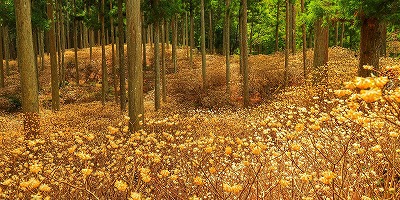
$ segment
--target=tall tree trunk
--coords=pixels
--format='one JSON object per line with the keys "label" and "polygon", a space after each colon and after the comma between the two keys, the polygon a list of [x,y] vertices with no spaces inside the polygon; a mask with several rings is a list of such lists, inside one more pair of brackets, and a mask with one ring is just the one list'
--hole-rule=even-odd
{"label": "tall tree trunk", "polygon": [[[110,17],[111,40],[112,66],[113,85],[114,89],[114,98],[116,103],[118,103],[118,90],[117,92],[118,86],[118,76],[116,66],[115,46],[115,34],[114,29],[115,31],[114,24],[114,19],[111,14]],[[110,9],[112,9],[113,8],[112,1],[110,1]]]}
{"label": "tall tree trunk", "polygon": [[225,0],[225,11],[224,28],[223,32],[224,32],[224,44],[225,53],[224,51],[225,56],[226,66],[226,91],[229,97],[231,93],[230,84],[230,41],[230,4],[231,0]]}
{"label": "tall tree trunk", "polygon": [[205,40],[205,15],[204,4],[204,0],[201,0],[201,45],[202,63],[202,75],[203,85],[203,89],[205,89],[207,88],[207,84],[206,67],[206,57]]}
{"label": "tall tree trunk", "polygon": [[316,85],[321,84],[321,83],[326,75],[326,70],[325,68],[328,61],[328,57],[329,37],[329,27],[323,25],[323,20],[324,19],[320,18],[315,22],[315,46],[314,50],[313,71],[314,69],[313,84]]}
{"label": "tall tree trunk", "polygon": [[57,112],[60,108],[59,86],[57,58],[56,51],[56,45],[55,24],[55,20],[53,14],[53,1],[51,0],[47,0],[47,11],[48,19],[52,20],[51,21],[50,23],[49,36],[50,51],[51,73],[51,80],[52,102],[52,110]]}
{"label": "tall tree trunk", "polygon": [[338,44],[339,40],[339,24],[336,20],[334,24],[335,26],[335,42],[334,46],[337,46],[339,43]]}
{"label": "tall tree trunk", "polygon": [[[193,52],[195,48],[194,35],[194,15],[193,11],[194,12],[192,8],[191,7],[190,12],[190,67],[193,68]],[[190,6],[192,7],[192,5]]]}
{"label": "tall tree trunk", "polygon": [[290,38],[290,30],[289,32],[290,26],[290,5],[289,0],[286,0],[286,16],[285,33],[285,61],[284,78],[284,88],[286,88],[288,84],[288,68],[289,56]]}
{"label": "tall tree trunk", "polygon": [[190,54],[189,51],[189,33],[188,18],[188,14],[189,13],[185,12],[185,42],[186,52],[186,56],[187,58],[191,57],[188,55]]}
{"label": "tall tree trunk", "polygon": [[144,121],[144,113],[143,90],[143,77],[141,47],[142,49],[141,39],[141,23],[140,0],[127,0],[127,24],[128,38],[127,42],[128,52],[128,73],[129,111],[129,129],[131,133],[133,133],[141,129]]}
{"label": "tall tree trunk", "polygon": [[35,139],[39,132],[39,112],[38,89],[38,83],[36,77],[36,70],[34,66],[34,58],[32,33],[31,16],[31,9],[30,0],[15,0],[16,27],[17,39],[18,63],[20,69],[21,92],[22,96],[22,107],[24,115],[24,125],[25,139]]}
{"label": "tall tree trunk", "polygon": [[61,59],[61,68],[60,77],[61,85],[64,85],[66,80],[65,75],[65,43],[66,45],[65,38],[65,31],[64,20],[64,16],[62,12],[62,10],[60,10],[61,18],[60,26],[61,38],[61,54],[62,52]]}
{"label": "tall tree trunk", "polygon": [[277,5],[276,21],[275,30],[275,50],[276,52],[279,51],[279,24],[280,12],[280,8],[281,0],[278,0]]}
{"label": "tall tree trunk", "polygon": [[291,6],[291,24],[292,22],[291,29],[292,35],[291,39],[292,55],[295,55],[296,51],[296,10],[295,3],[292,3]]}
{"label": "tall tree trunk", "polygon": [[165,20],[164,25],[165,32],[165,36],[166,48],[168,49],[170,48],[169,33],[169,24],[168,20]]}
{"label": "tall tree trunk", "polygon": [[0,25],[0,88],[4,88],[5,87],[5,83],[4,76],[5,76],[4,72],[3,55],[3,35],[2,28],[3,28],[1,24]]}
{"label": "tall tree trunk", "polygon": [[102,59],[102,104],[105,105],[106,98],[108,90],[108,78],[106,62],[106,58],[105,45],[106,41],[105,34],[105,10],[105,0],[102,0],[101,3],[101,11],[100,15],[101,25],[101,39]]}
{"label": "tall tree trunk", "polygon": [[161,81],[162,97],[162,101],[165,102],[166,102],[166,65],[165,61],[166,61],[165,57],[166,39],[166,23],[165,19],[162,20],[161,31],[161,42],[162,46],[161,53]]}
{"label": "tall tree trunk", "polygon": [[6,69],[6,75],[9,76],[10,76],[10,67],[9,63],[10,59],[10,45],[9,30],[7,25],[3,27],[4,47],[4,53]]}
{"label": "tall tree trunk", "polygon": [[[78,26],[77,21],[75,17],[76,16],[74,16],[73,20],[73,24],[74,42],[74,51],[75,55],[74,60],[75,69],[76,77],[75,75],[76,80],[76,84],[79,85],[79,74],[78,57],[78,35],[77,30]],[[75,0],[73,0],[73,11],[74,15],[77,15],[76,14],[76,9]]]}
{"label": "tall tree trunk", "polygon": [[147,67],[147,49],[146,44],[147,46],[146,37],[147,39],[146,34],[147,31],[145,26],[144,25],[144,14],[143,12],[141,16],[142,20],[142,37],[143,53],[143,58],[142,63],[143,69],[146,69]]}
{"label": "tall tree trunk", "polygon": [[178,36],[177,19],[177,14],[175,14],[172,18],[172,39],[173,37],[172,44],[172,58],[174,73],[178,72],[177,71],[177,44]]}
{"label": "tall tree trunk", "polygon": [[387,22],[383,21],[380,24],[380,34],[381,32],[380,39],[381,39],[380,44],[380,56],[382,56],[386,57],[387,55]]}
{"label": "tall tree trunk", "polygon": [[124,26],[123,17],[122,6],[123,0],[118,0],[118,26],[119,52],[119,62],[120,82],[120,107],[123,112],[126,108],[126,97],[125,78],[125,64],[124,59],[125,61],[124,50],[124,29],[123,24]]}
{"label": "tall tree trunk", "polygon": [[252,25],[254,25],[252,21],[250,27],[250,37],[249,41],[250,39],[249,46],[249,50],[251,56],[253,53],[253,30],[254,26]]}
{"label": "tall tree trunk", "polygon": [[341,27],[340,45],[342,48],[343,46],[344,38],[345,28],[345,24],[343,21],[341,24],[342,29]]}
{"label": "tall tree trunk", "polygon": [[[361,19],[361,29],[360,52],[360,61],[358,71],[358,75],[362,77],[367,77],[372,75],[370,74],[375,74],[380,69],[379,64],[380,50],[379,46],[381,42],[380,39],[381,34],[380,27],[380,23],[378,19],[373,17],[367,18],[365,17]],[[368,65],[373,66],[374,70],[364,69],[363,65]]]}
{"label": "tall tree trunk", "polygon": [[41,30],[39,33],[39,50],[41,65],[41,71],[45,70],[44,69],[44,31]]}
{"label": "tall tree trunk", "polygon": [[242,52],[243,68],[243,80],[244,84],[243,85],[244,107],[248,107],[250,102],[249,99],[249,82],[248,78],[249,74],[248,61],[248,53],[247,34],[247,0],[241,0],[242,4],[242,13],[243,11],[242,20],[242,28],[241,26],[242,32],[242,39],[241,37],[242,48],[243,54]]}
{"label": "tall tree trunk", "polygon": [[244,49],[242,41],[243,35],[242,29],[243,31],[243,13],[242,4],[242,0],[241,1],[241,2],[239,14],[239,22],[238,26],[239,32],[239,41],[240,57],[240,62],[239,60],[240,68],[240,74],[243,75],[243,60],[244,56],[242,55],[243,53],[243,49]]}
{"label": "tall tree trunk", "polygon": [[155,35],[154,54],[155,66],[154,71],[155,69],[155,108],[156,110],[160,109],[160,65],[159,46],[159,41],[160,27],[159,22],[160,21],[156,20],[155,25],[154,35]]}
{"label": "tall tree trunk", "polygon": [[214,54],[214,46],[213,31],[213,26],[212,13],[212,9],[210,9],[209,14],[209,48],[210,54]]}
{"label": "tall tree trunk", "polygon": [[[306,26],[305,21],[302,25],[302,36],[303,42],[302,46],[303,58],[303,69],[304,81],[306,81],[307,77],[306,67],[307,65],[306,60],[307,62],[307,42],[306,37],[307,39],[306,30]],[[305,13],[305,0],[301,0],[301,11],[304,15]]]}

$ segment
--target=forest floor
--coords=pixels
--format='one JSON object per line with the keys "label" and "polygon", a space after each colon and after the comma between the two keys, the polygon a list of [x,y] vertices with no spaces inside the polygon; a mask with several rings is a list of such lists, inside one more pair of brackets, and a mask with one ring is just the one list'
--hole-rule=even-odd
{"label": "forest floor", "polygon": [[[0,129],[0,167],[8,170],[0,173],[0,194],[8,198],[20,198],[37,195],[66,199],[73,198],[111,198],[126,199],[130,194],[133,200],[135,192],[157,199],[186,199],[197,196],[214,199],[253,199],[261,194],[258,190],[263,191],[263,198],[269,199],[280,198],[288,199],[308,197],[318,198],[338,195],[342,198],[381,195],[373,189],[356,192],[363,184],[350,186],[350,180],[332,191],[319,183],[306,185],[301,189],[292,180],[295,171],[323,177],[320,172],[328,168],[337,174],[347,165],[352,160],[334,162],[336,157],[329,158],[317,147],[293,157],[290,153],[280,157],[287,151],[297,151],[293,141],[279,139],[281,134],[297,130],[300,123],[313,130],[315,120],[322,122],[325,115],[333,110],[341,102],[334,96],[334,91],[343,88],[343,83],[353,80],[357,72],[358,58],[355,52],[339,47],[330,48],[326,75],[321,87],[313,87],[311,81],[312,50],[307,51],[307,79],[303,79],[302,53],[291,55],[289,61],[289,87],[283,88],[284,53],[268,55],[253,55],[249,57],[251,108],[242,108],[241,81],[239,70],[239,58],[236,54],[231,57],[231,94],[226,94],[225,79],[225,58],[219,55],[207,55],[207,68],[208,88],[203,91],[201,77],[201,55],[195,54],[192,68],[185,49],[178,49],[178,72],[173,74],[170,48],[166,52],[167,82],[167,98],[158,112],[154,108],[154,89],[151,47],[148,46],[144,85],[145,91],[145,130],[141,133],[147,136],[135,143],[134,135],[130,136],[129,143],[123,144],[126,140],[126,112],[121,112],[113,94],[115,89],[111,86],[106,104],[101,105],[101,48],[93,47],[93,60],[90,65],[89,49],[80,50],[78,54],[81,77],[79,85],[74,82],[73,50],[67,50],[65,54],[67,70],[66,77],[68,84],[61,89],[61,110],[56,112],[51,111],[50,73],[49,60],[46,55],[44,71],[40,71],[40,101],[41,139],[47,141],[37,153],[34,147],[42,141],[36,141],[29,148],[35,153],[33,161],[26,161],[18,149],[23,148],[23,116],[18,107],[19,78],[16,61],[11,61],[11,74],[6,77],[6,89],[0,89]],[[265,157],[258,157],[255,146],[264,149],[274,144],[274,150],[268,150],[268,155],[280,158],[279,164],[270,164],[268,169],[279,168],[278,177],[272,178],[269,170],[262,177],[258,174],[264,170]],[[180,169],[179,188],[174,188],[175,182],[160,186],[163,175],[156,171],[163,169]],[[315,161],[306,162],[309,152],[319,152],[323,157],[318,166],[306,171],[301,165]],[[233,163],[242,163],[247,160],[256,164],[241,177],[234,173],[236,169]],[[197,153],[207,146],[206,137],[218,139],[210,143],[217,144],[211,151],[221,150],[222,154]],[[32,186],[25,186],[20,183],[35,184],[29,181],[33,177],[53,188],[51,192]],[[111,48],[107,46],[108,85],[113,86]],[[398,66],[400,61],[390,58],[381,58],[381,66]],[[135,159],[135,166],[114,164],[121,154],[130,162]],[[162,154],[162,166],[147,163],[143,158],[156,159],[158,154]],[[172,149],[180,149],[179,153],[163,152],[163,141],[171,143]],[[221,173],[218,179],[208,172],[210,166],[215,166]],[[84,168],[94,170],[90,180],[83,172]],[[152,173],[155,181],[149,183],[143,178]],[[395,198],[400,194],[398,190],[384,195]],[[81,158],[82,152],[91,152],[92,158]],[[39,173],[30,168],[35,163],[41,166]],[[241,190],[235,192],[234,185],[236,178]],[[332,146],[331,149],[342,149],[346,145]],[[215,160],[223,158],[222,164],[214,164]],[[242,154],[238,150],[246,147],[250,148]],[[106,173],[105,179],[94,173]],[[320,143],[310,138],[314,147]],[[191,146],[184,156],[181,151]],[[129,189],[119,189],[126,183]],[[143,182],[137,180],[139,171]],[[322,134],[319,138],[324,141],[326,135]],[[131,167],[135,169],[133,174],[128,172]],[[221,183],[233,184],[229,188]],[[153,141],[157,148],[149,146]],[[142,143],[144,148],[135,148]],[[21,161],[28,164],[18,166]],[[325,127],[331,131],[338,129]],[[147,167],[152,172],[144,172]],[[93,151],[98,149],[105,154]],[[308,143],[299,139],[303,145]],[[80,158],[76,160],[71,153]],[[177,137],[171,140],[171,134]],[[286,168],[280,165],[292,165]],[[257,188],[253,185],[257,179]],[[296,165],[295,159],[301,160]],[[190,180],[192,185],[184,182]],[[275,188],[276,184],[283,186]],[[99,180],[102,184],[97,186]]]}

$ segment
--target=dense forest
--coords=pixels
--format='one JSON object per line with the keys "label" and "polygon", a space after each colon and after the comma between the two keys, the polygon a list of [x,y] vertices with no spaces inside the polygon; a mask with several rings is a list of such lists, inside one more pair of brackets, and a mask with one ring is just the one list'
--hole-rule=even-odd
{"label": "dense forest", "polygon": [[0,0],[0,169],[0,199],[289,199],[361,199],[400,199],[400,1],[394,0],[108,0]]}

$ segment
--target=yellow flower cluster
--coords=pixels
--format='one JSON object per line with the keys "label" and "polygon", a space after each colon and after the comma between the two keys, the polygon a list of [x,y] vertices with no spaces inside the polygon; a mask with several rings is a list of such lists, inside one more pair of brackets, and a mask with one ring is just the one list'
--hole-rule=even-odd
{"label": "yellow flower cluster", "polygon": [[336,178],[337,175],[334,172],[330,171],[326,171],[321,173],[322,175],[319,180],[325,184],[331,184],[334,178]]}
{"label": "yellow flower cluster", "polygon": [[243,188],[240,184],[236,184],[232,185],[232,186],[226,183],[223,184],[223,189],[225,192],[237,194],[241,192],[243,189]]}

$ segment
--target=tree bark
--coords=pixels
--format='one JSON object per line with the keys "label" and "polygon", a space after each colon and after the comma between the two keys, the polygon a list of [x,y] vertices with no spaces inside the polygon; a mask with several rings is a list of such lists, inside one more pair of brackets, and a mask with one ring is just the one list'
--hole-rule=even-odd
{"label": "tree bark", "polygon": [[38,135],[40,126],[39,123],[39,112],[38,89],[38,85],[36,77],[37,72],[34,65],[34,58],[32,33],[31,16],[31,4],[30,0],[15,0],[16,27],[17,39],[18,64],[21,69],[20,74],[22,101],[22,107],[24,114],[24,125],[25,139],[34,139]]}
{"label": "tree bark", "polygon": [[2,30],[3,26],[1,24],[0,27],[0,88],[4,88],[5,86],[5,82],[4,78],[5,76],[4,72],[3,55],[3,34]]}
{"label": "tree bark", "polygon": [[288,68],[289,56],[290,38],[290,30],[289,32],[290,24],[290,16],[289,11],[290,5],[289,0],[286,0],[286,13],[285,11],[286,16],[285,33],[285,61],[284,78],[284,88],[286,88],[288,84]]}
{"label": "tree bark", "polygon": [[[194,16],[193,12],[194,12],[192,8],[191,7],[190,12],[190,67],[193,68],[193,52],[195,48],[194,35]],[[192,5],[190,6],[192,7]]]}
{"label": "tree bark", "polygon": [[[358,75],[362,77],[367,77],[372,75],[370,74],[375,74],[379,71],[380,43],[381,43],[380,38],[381,34],[380,27],[380,22],[377,18],[371,17],[368,18],[364,16],[361,20],[361,29],[360,52],[360,61],[358,71]],[[364,69],[364,65],[368,65],[373,66],[374,70]]]}
{"label": "tree bark", "polygon": [[313,67],[314,69],[313,84],[316,85],[320,84],[323,80],[326,75],[326,71],[325,67],[328,61],[328,57],[329,37],[329,27],[323,25],[323,20],[324,19],[320,18],[315,22],[315,43],[314,54]]}
{"label": "tree bark", "polygon": [[[305,21],[302,25],[302,36],[303,42],[302,46],[303,58],[303,69],[304,81],[306,81],[307,77],[306,67],[307,65],[306,60],[307,62],[307,43],[306,26]],[[305,0],[301,0],[301,11],[304,15],[305,13]]]}
{"label": "tree bark", "polygon": [[47,14],[50,21],[49,37],[50,51],[51,73],[51,80],[52,102],[52,109],[53,111],[57,111],[61,108],[60,107],[59,86],[57,56],[56,51],[56,43],[55,26],[55,22],[53,14],[53,1],[51,0],[47,0]]}
{"label": "tree bark", "polygon": [[39,50],[41,65],[41,71],[45,70],[44,69],[44,31],[41,30],[39,33]]}
{"label": "tree bark", "polygon": [[341,24],[341,31],[340,42],[340,46],[343,47],[344,38],[345,28],[345,24],[343,21]]}
{"label": "tree bark", "polygon": [[165,102],[166,102],[166,62],[165,56],[166,40],[166,23],[165,19],[162,20],[161,31],[161,47],[162,45],[161,54],[161,81],[162,97],[162,101]]}
{"label": "tree bark", "polygon": [[178,72],[177,71],[177,44],[178,36],[177,19],[177,14],[175,14],[172,19],[172,39],[173,37],[172,44],[172,58],[174,73]]}
{"label": "tree bark", "polygon": [[10,50],[9,31],[8,27],[7,25],[3,27],[4,51],[5,62],[6,74],[8,76],[10,76],[10,67],[9,63],[10,59]]}
{"label": "tree bark", "polygon": [[213,25],[212,14],[212,10],[210,10],[209,13],[209,48],[210,54],[214,54],[214,44],[213,40],[214,42],[213,35]]}
{"label": "tree bark", "polygon": [[[115,34],[114,29],[115,31],[114,23],[114,19],[112,15],[110,15],[110,20],[111,38],[111,45],[112,63],[112,74],[113,78],[114,96],[115,102],[118,103],[118,90],[117,92],[118,86],[118,76],[116,66],[115,46]],[[112,1],[110,1],[110,9],[112,9],[113,8]]]}
{"label": "tree bark", "polygon": [[334,46],[337,46],[339,43],[338,44],[339,40],[339,24],[336,20],[335,25],[335,42]]}
{"label": "tree bark", "polygon": [[165,38],[166,48],[168,49],[170,48],[169,33],[169,24],[168,20],[163,19],[165,20],[164,24],[165,34]]}
{"label": "tree bark", "polygon": [[[60,34],[61,52],[61,66],[60,77],[61,85],[63,86],[65,83],[65,31],[64,20],[64,16],[62,12],[62,6],[60,9],[60,20],[61,18],[60,25]],[[61,0],[59,1],[62,2]]]}
{"label": "tree bark", "polygon": [[380,56],[382,56],[386,57],[387,55],[387,22],[383,21],[380,24],[380,34],[381,32],[380,39],[381,39],[380,44]]}
{"label": "tree bark", "polygon": [[100,15],[101,25],[101,39],[102,59],[102,104],[105,105],[106,98],[108,90],[108,78],[106,62],[106,58],[105,45],[106,41],[105,34],[105,11],[105,0],[102,0],[101,3],[101,11]]}
{"label": "tree bark", "polygon": [[275,50],[276,52],[279,51],[279,26],[280,10],[280,6],[281,0],[278,0],[277,5],[276,21],[275,32]]}
{"label": "tree bark", "polygon": [[207,87],[207,83],[206,66],[206,57],[205,40],[205,15],[204,4],[204,0],[201,0],[201,45],[202,63],[202,75],[203,85],[203,89],[206,89]]}
{"label": "tree bark", "polygon": [[[73,24],[74,42],[74,54],[75,58],[74,60],[76,77],[76,84],[79,85],[79,74],[78,57],[78,35],[77,30],[78,26],[77,21],[75,17],[76,16],[74,16],[73,20]],[[75,0],[73,0],[73,11],[74,15],[77,15],[76,14],[76,9]]]}
{"label": "tree bark", "polygon": [[142,60],[141,27],[141,23],[140,0],[127,0],[127,28],[128,36],[127,40],[128,54],[128,83],[129,105],[129,129],[131,133],[133,133],[141,129],[144,121],[144,113],[143,90],[143,79]]}
{"label": "tree bark", "polygon": [[225,0],[225,11],[224,28],[223,33],[224,31],[224,45],[225,53],[224,51],[225,56],[226,72],[226,91],[229,97],[231,93],[230,84],[230,60],[230,16],[230,1],[232,0]]}
{"label": "tree bark", "polygon": [[295,55],[296,51],[296,8],[294,3],[291,3],[291,25],[292,23],[291,28],[291,39],[292,55]]}
{"label": "tree bark", "polygon": [[247,26],[247,0],[241,0],[242,4],[242,13],[243,11],[242,20],[242,28],[241,26],[242,32],[241,42],[242,44],[242,48],[243,54],[242,52],[243,72],[243,80],[244,84],[243,85],[244,107],[248,107],[250,102],[249,99],[249,82],[248,78],[249,74],[248,61],[248,55]]}
{"label": "tree bark", "polygon": [[160,29],[159,21],[156,20],[155,24],[155,28],[154,32],[155,38],[154,51],[155,69],[155,108],[156,110],[160,109],[160,65],[159,46],[159,32],[160,34],[159,27]]}
{"label": "tree bark", "polygon": [[124,28],[122,8],[122,4],[123,0],[118,0],[118,28],[119,48],[119,63],[120,83],[120,107],[121,111],[125,111],[126,109],[126,97],[125,78],[125,64],[124,59],[125,61],[124,50]]}
{"label": "tree bark", "polygon": [[142,38],[143,52],[143,56],[142,63],[143,69],[146,69],[147,67],[147,49],[146,44],[147,46],[146,37],[147,39],[146,34],[146,27],[144,25],[144,14],[143,12],[141,16],[142,20]]}

